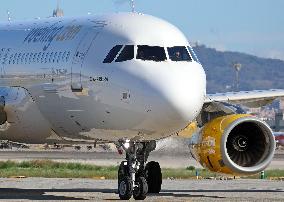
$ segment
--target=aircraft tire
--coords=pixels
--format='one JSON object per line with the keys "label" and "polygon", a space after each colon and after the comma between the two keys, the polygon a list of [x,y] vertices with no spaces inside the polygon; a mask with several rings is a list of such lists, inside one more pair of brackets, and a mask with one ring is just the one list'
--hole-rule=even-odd
{"label": "aircraft tire", "polygon": [[148,185],[146,179],[143,177],[139,177],[137,180],[136,185],[137,183],[137,187],[134,188],[133,194],[133,198],[136,200],[143,200],[145,199],[148,192]]}
{"label": "aircraft tire", "polygon": [[118,190],[119,196],[121,200],[129,200],[132,196],[133,192],[133,188],[132,181],[129,177],[124,177],[119,183]]}
{"label": "aircraft tire", "polygon": [[145,172],[146,180],[148,184],[148,193],[158,193],[161,191],[162,179],[162,175],[160,166],[158,162],[150,161],[152,162],[147,163],[145,168]]}

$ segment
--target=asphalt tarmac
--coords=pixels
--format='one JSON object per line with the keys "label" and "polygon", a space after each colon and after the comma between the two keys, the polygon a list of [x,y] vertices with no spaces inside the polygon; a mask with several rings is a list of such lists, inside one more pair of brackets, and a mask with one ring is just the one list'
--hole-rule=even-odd
{"label": "asphalt tarmac", "polygon": [[[160,194],[149,194],[146,201],[161,201],[165,202],[180,201],[248,201],[284,201],[284,181],[254,180],[247,180],[242,179],[238,180],[230,180],[226,181],[218,180],[165,180],[162,186],[162,190]],[[0,179],[0,201],[87,201],[115,201],[119,199],[117,193],[117,181],[111,180],[76,179],[55,179],[37,178],[15,179]]]}
{"label": "asphalt tarmac", "polygon": [[[157,195],[149,195],[146,201],[239,201],[284,201],[284,181],[256,180],[251,180],[239,179],[237,180],[164,180],[161,193]],[[0,201],[83,201],[87,200],[94,201],[111,201],[120,199],[116,193],[117,186],[117,182],[113,180],[77,179],[57,179],[35,178],[16,179],[10,178],[0,178]],[[89,163],[99,165],[117,165],[124,159],[124,155],[118,155],[117,153],[103,150],[94,150],[88,151],[85,148],[80,151],[76,151],[72,148],[68,148],[63,150],[27,150],[23,149],[1,150],[0,155],[0,160],[14,160],[18,161],[40,159],[51,159],[56,161]],[[190,165],[201,167],[195,160],[191,158],[189,151],[160,150],[151,153],[149,160],[158,161],[162,167],[175,168],[186,167]],[[284,151],[279,149],[276,153],[270,167],[284,169]]]}

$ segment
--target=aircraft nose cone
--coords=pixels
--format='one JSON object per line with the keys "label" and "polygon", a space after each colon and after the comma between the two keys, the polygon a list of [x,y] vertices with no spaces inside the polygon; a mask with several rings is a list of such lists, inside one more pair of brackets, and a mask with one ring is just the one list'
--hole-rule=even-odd
{"label": "aircraft nose cone", "polygon": [[203,69],[200,69],[199,65],[194,65],[190,66],[179,66],[175,68],[171,75],[172,75],[168,80],[168,85],[163,87],[163,92],[165,96],[172,108],[175,112],[172,113],[173,116],[180,116],[183,120],[190,121],[196,117],[200,110],[203,104],[205,93],[205,80],[204,73]]}
{"label": "aircraft nose cone", "polygon": [[153,110],[157,113],[152,116],[157,116],[156,119],[159,123],[163,123],[164,127],[176,125],[179,125],[181,128],[186,126],[190,121],[194,120],[202,108],[205,96],[206,82],[205,74],[203,69],[201,65],[197,63],[185,63],[180,64],[174,63],[168,68],[153,68],[152,74],[147,76],[151,90],[146,90],[146,93],[153,93],[146,97],[147,103],[151,103]]}

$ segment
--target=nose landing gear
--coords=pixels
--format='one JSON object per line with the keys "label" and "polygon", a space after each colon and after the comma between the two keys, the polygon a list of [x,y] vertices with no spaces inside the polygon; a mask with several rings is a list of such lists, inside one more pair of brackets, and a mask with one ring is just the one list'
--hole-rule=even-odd
{"label": "nose landing gear", "polygon": [[146,165],[146,168],[144,165],[148,158],[150,152],[154,150],[156,146],[156,141],[144,142],[121,141],[118,143],[118,148],[122,148],[126,153],[126,161],[121,162],[118,172],[118,192],[120,199],[125,200],[129,200],[132,196],[136,200],[144,200],[148,192],[153,193],[159,193],[161,189],[162,179],[161,170],[159,164],[156,162],[151,162]]}

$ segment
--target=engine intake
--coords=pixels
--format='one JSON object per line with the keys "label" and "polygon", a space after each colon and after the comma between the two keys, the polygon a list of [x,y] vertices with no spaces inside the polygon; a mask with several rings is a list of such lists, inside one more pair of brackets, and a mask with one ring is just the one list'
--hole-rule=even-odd
{"label": "engine intake", "polygon": [[265,169],[269,164],[273,158],[275,147],[275,142],[274,137],[270,128],[266,123],[256,118],[249,115],[229,115],[214,119],[205,125],[198,135],[192,138],[191,150],[194,157],[205,167],[215,172],[220,172],[230,174],[255,174]]}

